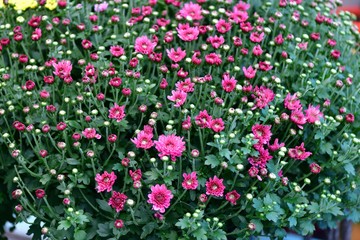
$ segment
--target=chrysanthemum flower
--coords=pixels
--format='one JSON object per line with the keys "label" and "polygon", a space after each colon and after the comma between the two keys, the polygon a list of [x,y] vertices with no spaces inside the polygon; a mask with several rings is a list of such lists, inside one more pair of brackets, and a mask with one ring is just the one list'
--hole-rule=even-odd
{"label": "chrysanthemum flower", "polygon": [[170,201],[173,197],[173,196],[170,190],[168,190],[165,184],[160,185],[158,184],[154,185],[156,186],[151,186],[151,192],[152,193],[148,194],[148,200],[147,202],[153,205],[152,208],[153,210],[158,211],[161,213],[164,213],[166,208],[168,208],[170,205]]}
{"label": "chrysanthemum flower", "polygon": [[209,179],[206,183],[206,194],[209,195],[220,197],[222,197],[225,189],[225,187],[223,183],[223,179],[220,179],[216,176],[214,176],[213,179],[209,178]]}
{"label": "chrysanthemum flower", "polygon": [[187,190],[195,190],[197,188],[198,184],[197,176],[195,175],[198,173],[194,172],[188,173],[190,174],[183,173],[183,177],[184,179],[182,183],[182,187]]}
{"label": "chrysanthemum flower", "polygon": [[155,142],[155,147],[159,153],[159,157],[167,156],[171,157],[171,160],[174,161],[176,160],[176,157],[180,157],[185,149],[185,142],[183,141],[183,137],[176,136],[175,134],[170,134],[172,135],[160,135],[158,140],[153,142]]}
{"label": "chrysanthemum flower", "polygon": [[102,192],[106,191],[108,192],[112,191],[112,188],[117,178],[117,177],[114,172],[109,173],[106,171],[102,174],[96,174],[95,180],[97,183],[97,187],[96,185],[97,192]]}

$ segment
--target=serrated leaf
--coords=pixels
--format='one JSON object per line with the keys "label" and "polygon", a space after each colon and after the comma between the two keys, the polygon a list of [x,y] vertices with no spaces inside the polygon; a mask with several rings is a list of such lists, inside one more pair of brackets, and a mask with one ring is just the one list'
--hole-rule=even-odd
{"label": "serrated leaf", "polygon": [[109,225],[108,223],[104,223],[104,224],[100,223],[101,224],[98,224],[97,234],[98,233],[100,237],[107,237],[109,235],[110,231]]}
{"label": "serrated leaf", "polygon": [[59,223],[59,225],[57,229],[60,230],[66,230],[70,228],[71,226],[71,222],[67,220],[61,220]]}
{"label": "serrated leaf", "polygon": [[214,168],[220,165],[220,160],[214,155],[209,155],[204,158],[208,159],[205,161],[205,165],[211,165],[211,168]]}
{"label": "serrated leaf", "polygon": [[297,219],[294,217],[292,216],[288,218],[289,223],[289,227],[295,227],[297,223]]}
{"label": "serrated leaf", "polygon": [[185,229],[189,227],[189,219],[187,218],[182,218],[174,225],[182,229]]}
{"label": "serrated leaf", "polygon": [[200,227],[191,234],[198,240],[206,240],[208,239],[206,235],[206,233],[207,233],[205,229]]}
{"label": "serrated leaf", "polygon": [[315,229],[314,224],[310,221],[302,221],[304,222],[300,222],[299,228],[300,226],[301,233],[303,236],[307,235],[312,234]]}
{"label": "serrated leaf", "polygon": [[280,215],[276,212],[270,212],[265,215],[268,220],[270,221],[277,222],[278,220],[278,216]]}
{"label": "serrated leaf", "polygon": [[144,176],[146,176],[147,180],[152,181],[157,180],[159,177],[159,175],[154,169],[151,171],[144,172]]}
{"label": "serrated leaf", "polygon": [[41,185],[45,185],[49,180],[50,182],[51,176],[48,174],[44,174],[40,180],[40,182],[43,184]]}
{"label": "serrated leaf", "polygon": [[146,224],[142,229],[142,233],[140,237],[142,239],[147,238],[145,237],[152,233],[154,229],[158,226],[157,223],[153,222],[150,222]]}
{"label": "serrated leaf", "polygon": [[74,235],[74,240],[85,240],[87,239],[86,234],[87,233],[83,230],[79,230],[81,231],[76,231]]}
{"label": "serrated leaf", "polygon": [[320,209],[320,207],[318,203],[312,202],[311,203],[308,207],[310,213],[318,213]]}
{"label": "serrated leaf", "polygon": [[354,164],[348,163],[344,165],[344,168],[347,173],[351,175],[355,175],[355,169],[353,165]]}
{"label": "serrated leaf", "polygon": [[106,201],[101,199],[96,199],[97,202],[100,208],[101,209],[107,212],[113,213],[113,210],[112,209]]}
{"label": "serrated leaf", "polygon": [[220,156],[224,157],[229,160],[231,159],[231,155],[230,157],[231,153],[231,151],[229,151],[229,149],[223,149],[219,152]]}
{"label": "serrated leaf", "polygon": [[253,207],[258,211],[262,211],[263,203],[262,201],[256,198],[254,199],[253,200]]}

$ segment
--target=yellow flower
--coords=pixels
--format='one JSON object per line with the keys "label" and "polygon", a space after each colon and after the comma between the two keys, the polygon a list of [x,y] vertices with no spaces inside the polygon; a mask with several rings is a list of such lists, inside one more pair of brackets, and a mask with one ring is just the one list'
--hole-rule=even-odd
{"label": "yellow flower", "polygon": [[38,6],[38,4],[36,0],[9,0],[9,4],[13,5],[15,10],[25,10],[29,8],[34,8]]}
{"label": "yellow flower", "polygon": [[54,10],[57,6],[57,0],[48,0],[45,5],[45,9],[46,8],[50,10]]}

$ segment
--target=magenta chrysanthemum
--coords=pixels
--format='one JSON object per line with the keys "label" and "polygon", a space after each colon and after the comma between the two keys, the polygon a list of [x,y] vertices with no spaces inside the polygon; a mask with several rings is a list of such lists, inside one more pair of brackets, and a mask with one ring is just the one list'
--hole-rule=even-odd
{"label": "magenta chrysanthemum", "polygon": [[209,178],[209,179],[206,183],[206,194],[209,195],[220,197],[222,197],[225,189],[225,187],[223,183],[223,179],[220,179],[216,176],[214,176],[213,179]]}
{"label": "magenta chrysanthemum", "polygon": [[125,194],[118,192],[114,191],[112,194],[112,196],[109,200],[108,205],[115,209],[116,211],[117,212],[121,212],[119,211],[123,210],[125,204],[127,199],[127,196]]}
{"label": "magenta chrysanthemum", "polygon": [[180,157],[185,149],[185,142],[183,141],[183,137],[176,136],[175,134],[170,134],[172,135],[161,135],[157,141],[153,141],[155,142],[155,147],[159,153],[159,157],[167,156],[171,157],[171,160],[174,161],[176,160],[176,157]]}
{"label": "magenta chrysanthemum", "polygon": [[115,105],[109,110],[109,114],[108,117],[112,119],[116,119],[117,122],[120,122],[125,116],[125,111],[124,113],[125,106],[120,106],[115,103]]}
{"label": "magenta chrysanthemum", "polygon": [[197,188],[198,184],[198,182],[196,172],[192,172],[188,174],[184,173],[183,172],[183,177],[184,179],[182,183],[182,187],[187,190],[195,190]]}
{"label": "magenta chrysanthemum", "polygon": [[106,171],[102,174],[96,174],[95,180],[97,183],[97,187],[96,185],[97,192],[102,192],[106,191],[108,192],[112,191],[112,188],[117,178],[117,177],[114,172],[109,173]]}
{"label": "magenta chrysanthemum", "polygon": [[147,202],[153,205],[152,208],[153,210],[158,211],[161,213],[164,213],[166,208],[168,208],[170,205],[170,201],[173,197],[173,196],[170,190],[168,190],[164,183],[161,185],[157,184],[155,186],[151,186],[151,192],[152,193],[148,194],[148,200]]}

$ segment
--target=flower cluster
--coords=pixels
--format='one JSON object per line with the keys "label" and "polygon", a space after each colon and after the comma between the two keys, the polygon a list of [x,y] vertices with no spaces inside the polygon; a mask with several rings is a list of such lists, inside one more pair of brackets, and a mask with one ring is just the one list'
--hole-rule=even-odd
{"label": "flower cluster", "polygon": [[[231,236],[245,239],[263,233],[281,238],[286,234],[285,229],[291,229],[303,235],[312,234],[315,223],[321,227],[333,227],[341,218],[360,219],[360,207],[357,202],[360,180],[356,173],[359,167],[359,75],[358,67],[359,47],[359,33],[350,23],[351,17],[348,13],[335,14],[338,1],[300,0],[253,1],[235,0],[218,1],[206,0],[187,1],[165,0],[21,1],[9,1],[9,7],[0,6],[4,19],[0,28],[0,117],[1,147],[10,154],[6,181],[14,180],[9,193],[16,205],[19,221],[30,214],[37,217],[29,231],[38,240],[44,235],[52,239],[176,239],[183,236],[193,239],[226,239]],[[350,206],[353,214],[347,214]]]}

